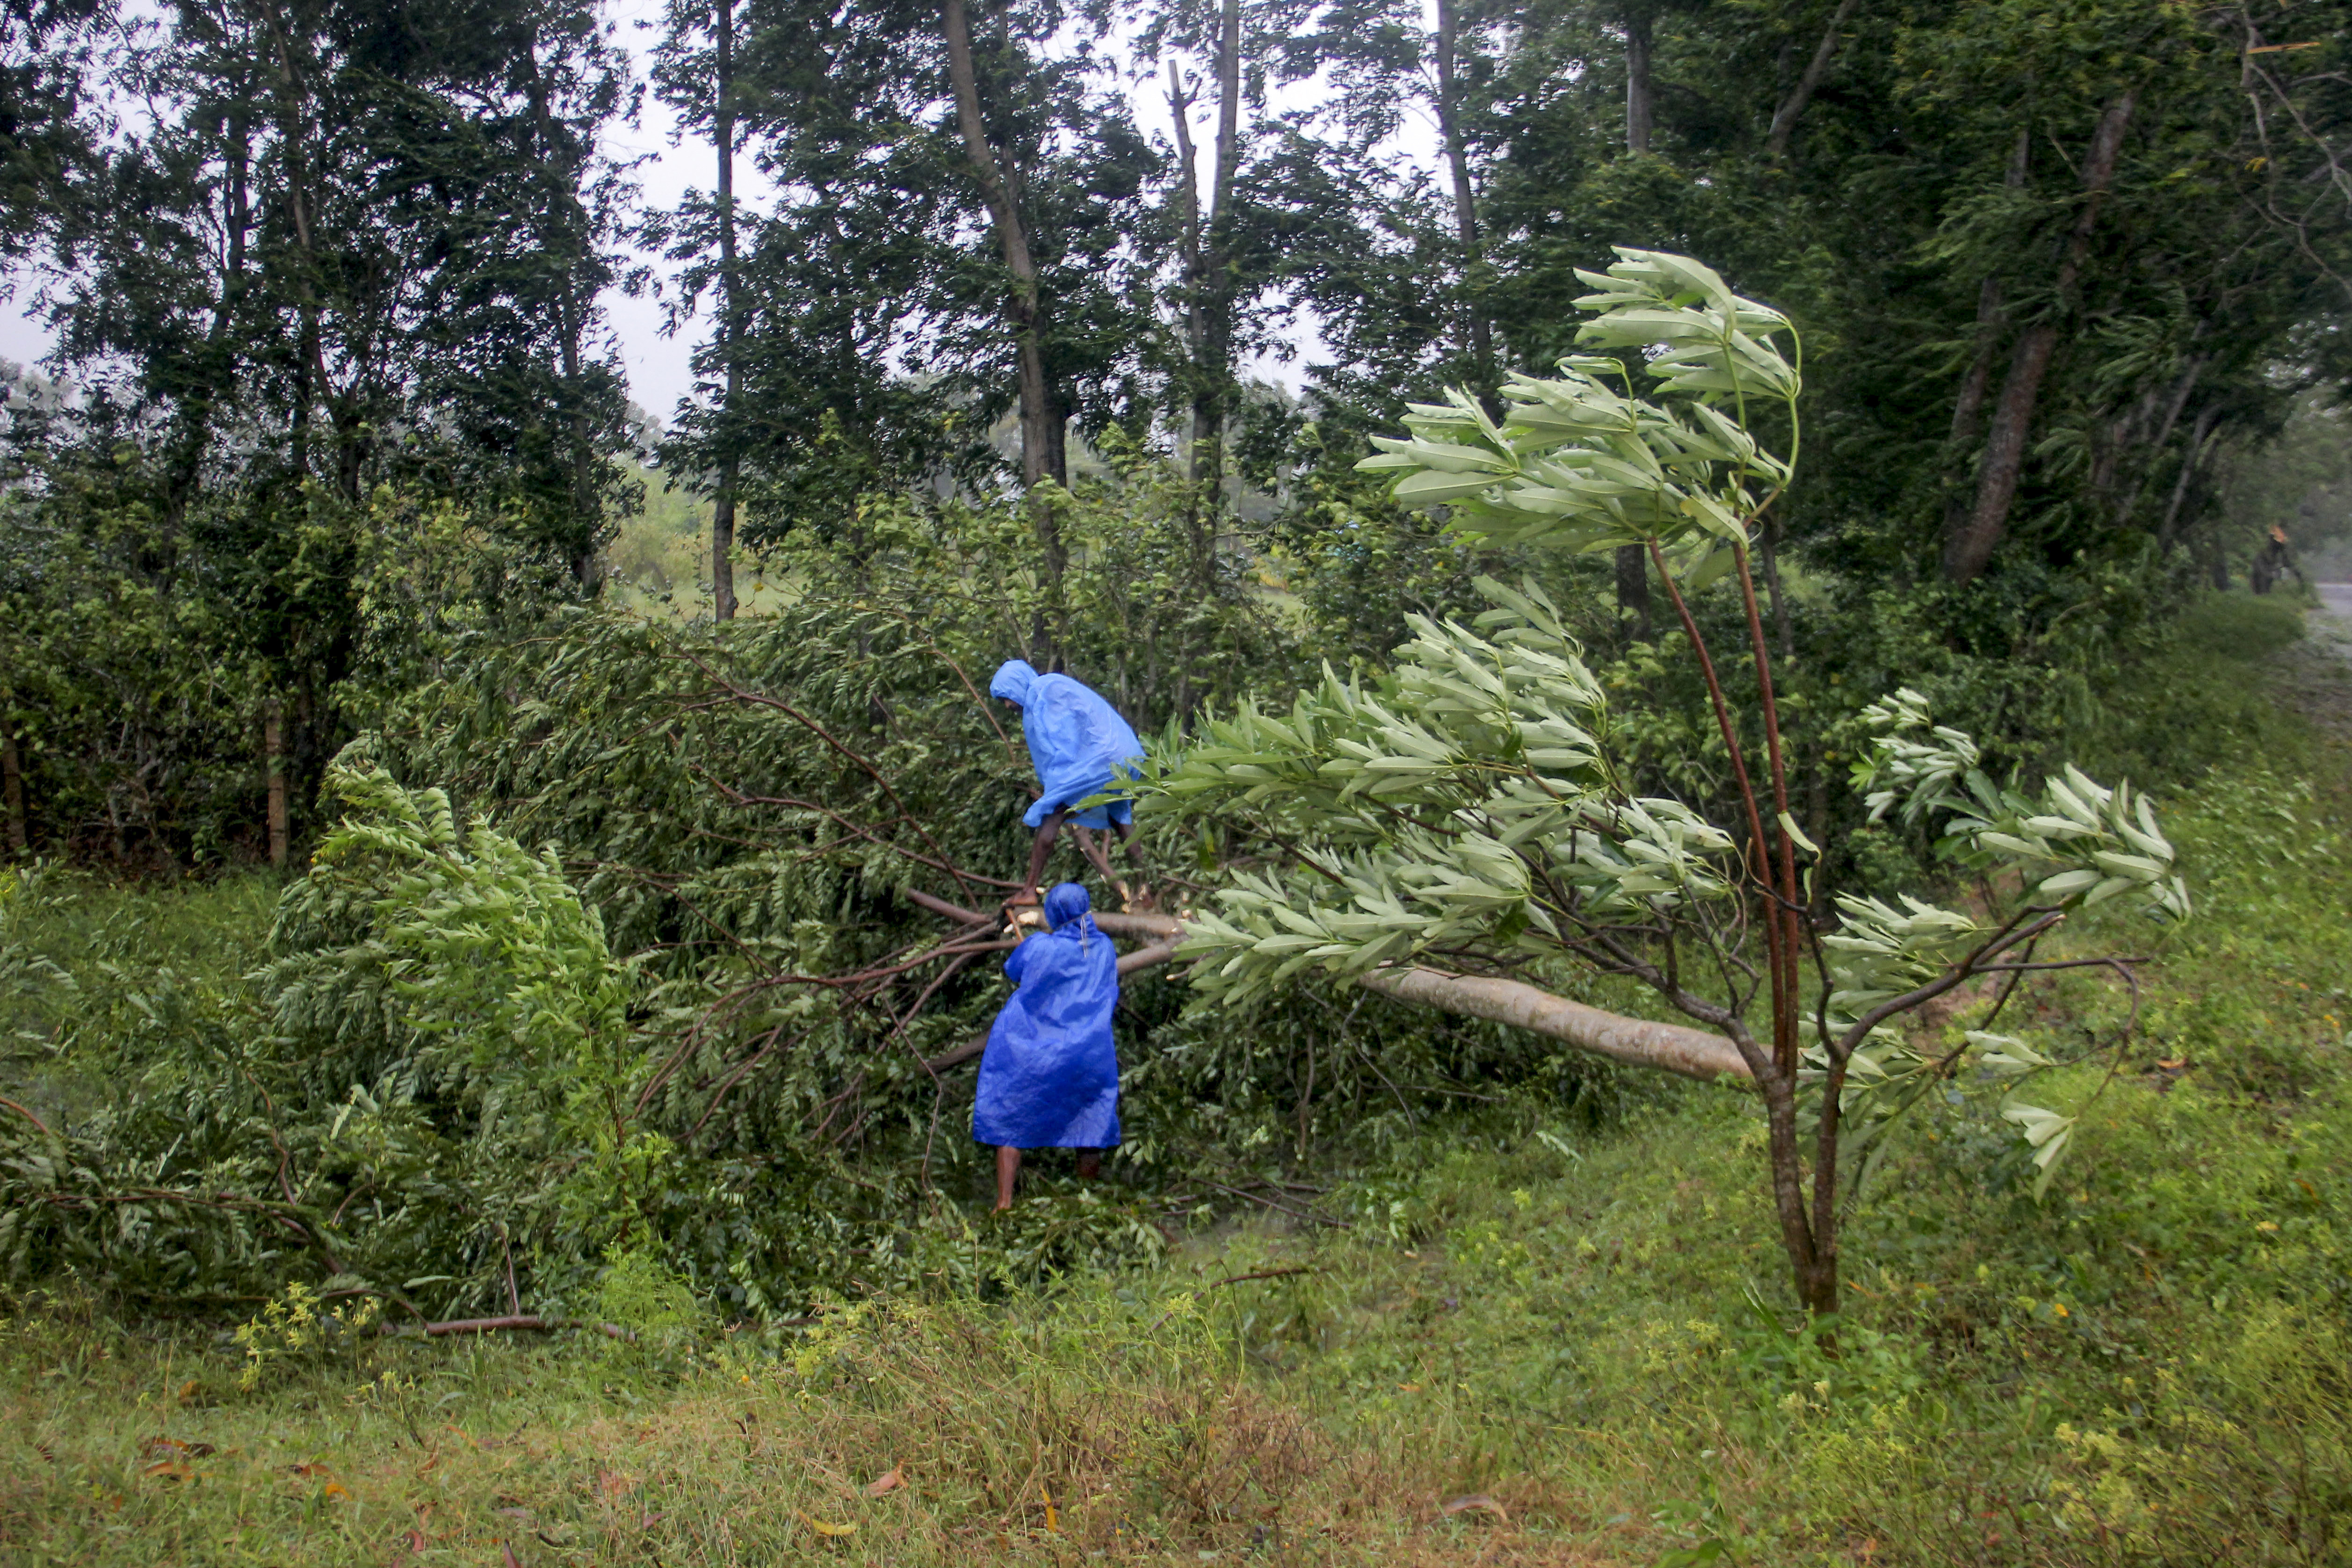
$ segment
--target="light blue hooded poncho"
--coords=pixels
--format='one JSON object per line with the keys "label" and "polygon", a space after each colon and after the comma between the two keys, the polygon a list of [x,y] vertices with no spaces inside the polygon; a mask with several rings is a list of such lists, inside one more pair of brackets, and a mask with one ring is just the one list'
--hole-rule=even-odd
{"label": "light blue hooded poncho", "polygon": [[[1076,679],[1062,674],[1039,675],[1028,663],[1013,659],[1001,666],[991,680],[991,695],[1021,705],[1024,730],[1042,793],[1023,817],[1027,826],[1037,829],[1055,809],[1106,792],[1138,772],[1144,749],[1134,730],[1103,697]],[[1075,813],[1070,820],[1094,830],[1133,820],[1131,803],[1124,798]]]}
{"label": "light blue hooded poncho", "polygon": [[979,1073],[973,1124],[973,1138],[985,1145],[1028,1149],[1050,1147],[1108,1148],[1119,1144],[1118,1071],[1111,1024],[1118,996],[1116,952],[1091,919],[1088,894],[1077,883],[1062,883],[1048,891],[1043,905],[1050,930],[1028,938],[1005,957],[1004,969],[1018,987],[992,1026]]}

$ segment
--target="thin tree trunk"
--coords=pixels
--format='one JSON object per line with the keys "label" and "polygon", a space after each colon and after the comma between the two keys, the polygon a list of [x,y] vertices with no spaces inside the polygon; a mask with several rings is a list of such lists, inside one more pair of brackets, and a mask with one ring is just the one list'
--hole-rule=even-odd
{"label": "thin tree trunk", "polygon": [[1051,412],[1039,339],[1039,276],[1007,174],[987,132],[979,98],[973,53],[964,0],[942,0],[943,28],[959,124],[972,176],[988,208],[1004,262],[1015,286],[1007,297],[1005,313],[1019,351],[1018,391],[1025,485],[1065,476],[1052,468],[1044,427]]}
{"label": "thin tree trunk", "polygon": [[721,291],[719,338],[724,367],[724,400],[719,424],[720,448],[711,523],[713,617],[721,622],[734,619],[738,608],[731,561],[736,528],[736,491],[740,470],[734,427],[740,385],[737,335],[740,320],[734,193],[733,0],[717,0],[714,31],[713,144],[717,162],[716,179]]}
{"label": "thin tree trunk", "polygon": [[267,786],[267,816],[269,859],[273,867],[283,869],[288,862],[290,843],[282,704],[273,699],[265,708],[263,719],[263,745]]}
{"label": "thin tree trunk", "polygon": [[[594,589],[602,579],[597,552],[601,541],[602,508],[596,491],[596,451],[583,385],[583,340],[593,305],[578,295],[576,274],[568,271],[553,299],[558,332],[558,363],[570,434],[572,502],[578,546],[572,563],[575,580],[583,589]],[[593,222],[579,199],[579,160],[576,144],[561,131],[550,109],[548,85],[536,54],[538,39],[533,38],[522,56],[529,73],[530,103],[548,203],[540,236],[541,247],[572,256],[593,231]],[[580,224],[578,235],[565,231],[567,221]],[[731,204],[727,224],[731,230]]]}
{"label": "thin tree trunk", "polygon": [[[1626,84],[1625,141],[1628,154],[1643,154],[1650,150],[1653,123],[1651,68],[1652,23],[1646,9],[1629,12],[1624,17]],[[1620,625],[1628,641],[1646,639],[1650,632],[1650,601],[1645,546],[1635,544],[1620,547],[1615,553],[1615,583]]]}
{"label": "thin tree trunk", "polygon": [[1621,1061],[1703,1080],[1749,1078],[1748,1068],[1729,1039],[1690,1026],[1627,1018],[1562,998],[1517,980],[1447,974],[1423,966],[1372,969],[1357,977],[1357,984],[1396,998],[1423,1004],[1449,1013],[1502,1022]]}
{"label": "thin tree trunk", "polygon": [[[1033,488],[1046,479],[1066,484],[1066,463],[1060,413],[1045,373],[1042,350],[1042,310],[1039,277],[1017,204],[1013,172],[990,141],[980,101],[974,57],[964,0],[942,0],[942,26],[958,120],[972,177],[989,210],[1005,265],[1014,282],[1005,299],[1005,319],[1015,339],[1024,486]],[[1048,599],[1057,601],[1066,556],[1052,510],[1041,502],[1032,507],[1033,522],[1044,558]]]}
{"label": "thin tree trunk", "polygon": [[[1976,319],[1976,340],[1970,361],[1956,400],[1950,434],[1951,461],[1957,465],[1980,440],[1982,411],[2004,323],[2003,289],[1998,274],[1990,274],[1981,280]],[[1964,532],[1969,513],[1969,495],[1963,487],[1965,474],[1949,477],[1943,528],[1947,551]],[[2030,167],[2031,128],[2019,131],[2003,183],[2011,190],[2022,187]]]}
{"label": "thin tree trunk", "polygon": [[[2208,404],[2198,415],[2158,530],[2159,552],[2168,555],[2177,543],[2179,521],[2208,449],[2211,427],[2220,414],[2219,405]],[[2225,568],[2219,585],[2227,587]]]}
{"label": "thin tree trunk", "polygon": [[[1386,996],[1457,1016],[1497,1021],[1622,1061],[1704,1081],[1748,1078],[1748,1068],[1729,1039],[1695,1027],[1620,1016],[1570,1000],[1511,979],[1450,974],[1421,966],[1378,968],[1356,977],[1359,985]],[[1160,938],[1118,958],[1120,976],[1172,960],[1181,937]],[[929,1071],[942,1071],[981,1057],[987,1041],[983,1035],[927,1061]]]}
{"label": "thin tree trunk", "polygon": [[1651,148],[1654,117],[1651,65],[1653,29],[1650,15],[1645,10],[1630,13],[1624,20],[1626,83],[1625,142],[1629,153],[1646,153]]}
{"label": "thin tree trunk", "polygon": [[2174,389],[2162,419],[2149,444],[2149,461],[2142,464],[2130,489],[2117,507],[2116,517],[2117,527],[2126,526],[2137,509],[2156,461],[2168,442],[2209,356],[2200,354],[2192,356]]}
{"label": "thin tree trunk", "polygon": [[1193,476],[1210,486],[1213,498],[1221,500],[1224,465],[1223,449],[1232,374],[1230,361],[1234,331],[1234,296],[1231,279],[1233,190],[1239,157],[1240,61],[1240,0],[1222,0],[1216,62],[1219,97],[1217,138],[1201,284],[1193,292],[1202,314],[1192,389],[1191,446]]}
{"label": "thin tree trunk", "polygon": [[[1196,96],[1183,93],[1175,60],[1169,63],[1169,102],[1179,153],[1179,218],[1187,364],[1197,374],[1206,359],[1202,303],[1203,277],[1202,241],[1197,176],[1197,155],[1188,115]],[[1202,476],[1202,454],[1188,435],[1187,476],[1196,484]]]}
{"label": "thin tree trunk", "polygon": [[12,853],[21,856],[28,850],[29,837],[23,777],[22,756],[15,725],[0,714],[0,806],[5,806],[7,845]]}
{"label": "thin tree trunk", "polygon": [[[1999,277],[1988,276],[1980,282],[1976,318],[1976,346],[1956,400],[1950,434],[1954,444],[1964,448],[1973,446],[1981,434],[1982,406],[1990,388],[2002,317],[2002,288]],[[2027,138],[2021,136],[2021,145],[2024,145]]]}
{"label": "thin tree trunk", "polygon": [[1775,632],[1778,655],[1783,659],[1794,659],[1792,622],[1783,595],[1778,556],[1782,529],[1775,508],[1765,518],[1760,539],[1760,558]]}
{"label": "thin tree trunk", "polygon": [[1614,553],[1615,585],[1621,631],[1628,642],[1647,640],[1651,632],[1651,602],[1646,547],[1640,544],[1620,546]]}
{"label": "thin tree trunk", "polygon": [[2135,93],[2127,90],[2103,111],[2084,164],[2081,182],[2084,197],[2057,277],[2053,313],[2026,330],[2018,340],[1995,412],[1979,472],[1976,499],[1963,528],[1948,540],[1945,566],[1948,580],[1964,584],[1980,573],[2000,541],[2019,483],[2041,388],[2058,341],[2062,317],[2072,311],[2099,208],[2108,188],[2135,103]]}
{"label": "thin tree trunk", "polygon": [[1452,183],[1458,240],[1461,247],[1465,287],[1463,302],[1465,345],[1475,381],[1483,391],[1495,381],[1490,324],[1481,302],[1471,290],[1482,258],[1475,195],[1460,125],[1456,69],[1456,23],[1454,0],[1436,0],[1435,105],[1436,118]]}
{"label": "thin tree trunk", "polygon": [[234,331],[245,291],[247,240],[253,227],[249,204],[250,131],[242,106],[225,116],[223,157],[226,174],[223,215],[226,246],[220,289],[204,351],[204,384],[184,405],[177,458],[166,486],[163,535],[165,540],[175,539],[200,477],[215,407],[223,387],[233,378],[239,355]]}
{"label": "thin tree trunk", "polygon": [[[1203,446],[1199,429],[1199,392],[1210,358],[1204,296],[1207,287],[1197,176],[1197,156],[1188,114],[1197,96],[1184,93],[1175,61],[1169,62],[1169,103],[1179,151],[1179,207],[1186,361],[1192,389],[1187,395],[1193,407],[1193,427],[1188,434],[1185,455],[1186,474],[1192,486],[1186,500],[1186,522],[1194,575],[1205,594],[1213,583],[1215,524],[1213,497],[1205,503],[1201,486],[1212,474],[1209,451]],[[1185,697],[1180,693],[1180,711],[1184,711]]]}
{"label": "thin tree trunk", "polygon": [[311,222],[312,207],[304,200],[310,162],[302,151],[308,137],[307,87],[297,61],[290,27],[273,12],[266,19],[275,33],[278,62],[278,128],[286,175],[286,213],[298,256],[294,275],[299,323],[292,407],[289,422],[289,465],[298,478],[310,474],[310,434],[315,404],[321,399],[333,402],[332,383],[325,366],[317,286],[320,274]]}
{"label": "thin tree trunk", "polygon": [[1853,12],[1857,0],[1840,1],[1811,58],[1792,91],[1776,111],[1768,133],[1767,159],[1777,162],[1785,158],[1797,123],[1824,78],[1833,57],[1842,30]]}

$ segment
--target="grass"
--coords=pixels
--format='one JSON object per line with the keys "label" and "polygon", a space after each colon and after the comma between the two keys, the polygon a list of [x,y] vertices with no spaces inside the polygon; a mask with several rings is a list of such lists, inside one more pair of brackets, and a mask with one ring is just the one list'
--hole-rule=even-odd
{"label": "grass", "polygon": [[[650,617],[681,621],[711,614],[710,502],[675,486],[671,475],[639,467],[631,476],[646,486],[644,509],[625,520],[605,552],[608,564],[618,579],[617,596],[629,609]],[[741,614],[777,614],[793,601],[786,583],[770,580],[752,560],[737,563],[734,582]]]}
{"label": "grass", "polygon": [[[2352,1406],[2345,1315],[2351,1286],[2352,760],[2307,729],[2266,716],[2258,738],[2174,802],[2166,822],[2199,877],[2200,916],[2158,949],[2138,1032],[2118,1056],[2035,1083],[2036,1102],[2084,1117],[2077,1145],[2041,1200],[2016,1133],[1985,1107],[1937,1105],[1900,1134],[1846,1236],[1847,1311],[1829,1343],[1790,1315],[1761,1188],[1760,1128],[1738,1093],[1692,1088],[1603,1134],[1564,1138],[1538,1105],[1501,1105],[1427,1133],[1383,1172],[1325,1198],[1349,1224],[1312,1232],[1269,1225],[1193,1236],[1163,1266],[992,1301],[899,1299],[841,1304],[807,1327],[759,1330],[698,1322],[654,1281],[608,1293],[608,1312],[645,1330],[634,1344],[589,1334],[422,1341],[282,1324],[243,1345],[213,1326],[119,1322],[67,1287],[17,1297],[0,1333],[0,1562],[28,1563],[614,1563],[1093,1562],[1304,1563],[2318,1563],[2352,1554]],[[2114,1036],[2126,1004],[2114,981],[2074,976],[2002,1024],[2045,1046]],[[96,901],[79,917],[127,941],[139,904]],[[2215,637],[2223,681],[2243,678],[2260,647]]]}

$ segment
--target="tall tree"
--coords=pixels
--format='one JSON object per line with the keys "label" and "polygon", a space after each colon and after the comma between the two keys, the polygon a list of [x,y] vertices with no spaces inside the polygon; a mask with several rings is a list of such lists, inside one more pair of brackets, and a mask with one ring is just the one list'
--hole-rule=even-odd
{"label": "tall tree", "polygon": [[734,0],[677,0],[670,7],[653,71],[654,86],[677,115],[681,133],[701,131],[707,136],[712,157],[713,188],[708,198],[690,189],[681,213],[657,215],[646,233],[688,266],[672,326],[681,326],[707,288],[717,296],[711,337],[695,354],[695,368],[710,402],[687,417],[679,439],[668,443],[667,458],[708,485],[712,506],[709,541],[713,615],[718,621],[732,620],[738,608],[732,568],[745,436],[741,359],[744,300],[740,254],[740,214],[736,192],[739,127],[739,21]]}
{"label": "tall tree", "polygon": [[[1565,351],[1557,326],[1588,286],[1572,272],[1616,242],[1708,252],[1747,286],[1826,330],[1806,371],[1811,395],[1838,413],[1809,477],[1767,520],[1820,565],[1868,580],[1923,575],[1971,579],[2015,567],[2032,577],[2188,538],[2210,522],[2213,455],[2272,429],[2295,387],[2330,375],[2339,335],[2310,324],[2341,319],[2352,301],[2352,214],[2328,170],[2344,165],[2352,109],[2320,46],[2345,10],[2261,5],[2209,12],[2040,4],[1922,11],[1813,0],[1752,7],[1657,8],[1645,52],[1628,0],[1585,0],[1529,14],[1497,88],[1482,240],[1508,281],[1496,295],[1497,331],[1522,360]],[[2072,591],[2055,588],[2020,624],[2064,610]],[[1998,636],[1978,617],[1954,637]],[[1627,89],[1647,55],[1649,92]]]}
{"label": "tall tree", "polygon": [[[723,416],[732,420],[742,391],[740,361],[741,298],[734,186],[735,148],[735,26],[732,0],[714,0],[711,124],[716,165],[715,214],[719,257],[719,352],[724,368]],[[734,443],[728,443],[719,454],[710,538],[715,619],[732,620],[736,610],[732,562],[736,528],[736,497],[740,463]]]}
{"label": "tall tree", "polygon": [[[1648,0],[1633,0],[1622,11],[1624,96],[1624,148],[1628,156],[1642,156],[1651,152],[1655,117],[1653,72],[1654,16]],[[1630,640],[1647,639],[1651,629],[1649,565],[1644,549],[1638,545],[1619,546],[1614,554],[1615,586],[1620,620]]]}
{"label": "tall tree", "polygon": [[[2018,485],[2042,386],[2059,340],[2061,323],[2054,314],[2033,323],[2018,339],[1994,413],[1979,471],[1976,499],[1962,526],[1946,541],[1945,570],[1953,581],[1967,582],[1980,572],[2000,541]],[[2081,163],[2082,203],[2054,275],[2055,311],[2069,312],[2079,308],[2078,290],[2102,202],[2107,193],[2133,112],[2135,93],[2127,88],[2102,110]]]}
{"label": "tall tree", "polygon": [[1482,256],[1475,183],[1469,165],[1461,66],[1461,37],[1456,0],[1436,0],[1433,57],[1433,109],[1451,185],[1456,229],[1465,275],[1462,312],[1466,351],[1475,384],[1485,388],[1496,380],[1491,329],[1484,303],[1476,296]]}
{"label": "tall tree", "polygon": [[211,657],[241,684],[255,728],[263,703],[281,703],[290,798],[299,803],[351,722],[336,694],[354,658],[362,607],[353,580],[373,490],[384,483],[469,506],[515,554],[589,577],[622,489],[613,454],[625,440],[622,388],[599,323],[596,295],[612,277],[614,215],[626,184],[599,149],[603,126],[619,110],[627,73],[584,6],[541,0],[397,17],[363,0],[190,0],[141,24],[109,60],[110,91],[142,107],[61,227],[66,249],[41,297],[85,396],[47,427],[42,445],[54,480],[83,487],[91,503],[75,523],[104,559],[227,640]]}
{"label": "tall tree", "polygon": [[0,0],[0,258],[19,258],[52,237],[98,162],[89,86],[100,72],[98,55],[114,11],[104,0]]}
{"label": "tall tree", "polygon": [[[1490,393],[1500,376],[1479,174],[1492,124],[1490,89],[1514,13],[1504,7],[1446,0],[1427,18],[1421,5],[1390,0],[1337,0],[1316,12],[1314,30],[1295,29],[1281,51],[1282,75],[1296,81],[1320,74],[1337,89],[1310,143],[1296,138],[1279,152],[1292,260],[1286,277],[1312,304],[1343,360],[1320,377],[1328,393],[1354,400],[1382,382],[1391,397],[1429,397],[1442,385],[1465,383]],[[1437,128],[1442,193],[1419,170],[1405,173],[1394,148],[1410,119],[1424,117]]]}
{"label": "tall tree", "polygon": [[[1053,394],[1046,370],[1045,300],[1021,197],[1025,183],[1019,151],[1010,139],[992,136],[981,95],[979,68],[963,0],[942,0],[942,31],[957,127],[963,142],[970,177],[986,207],[1009,281],[1003,296],[1004,322],[1014,346],[1017,376],[1022,478],[1025,486],[1045,480],[1067,483],[1066,415]],[[1058,573],[1064,558],[1048,507],[1036,511],[1049,572]],[[1009,27],[1003,29],[1003,54],[1011,55],[1015,46]]]}

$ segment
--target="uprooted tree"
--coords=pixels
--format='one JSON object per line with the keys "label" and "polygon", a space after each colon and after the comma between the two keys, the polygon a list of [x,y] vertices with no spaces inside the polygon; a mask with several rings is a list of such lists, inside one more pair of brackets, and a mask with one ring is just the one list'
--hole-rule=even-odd
{"label": "uprooted tree", "polygon": [[[2185,917],[2189,900],[2147,800],[2067,770],[2032,799],[1989,779],[1968,735],[1932,724],[1923,699],[1906,690],[1864,712],[1879,732],[1855,776],[1874,811],[1930,823],[1997,895],[1972,910],[1841,895],[1833,922],[1816,917],[1810,892],[1817,849],[1790,815],[1785,747],[1750,555],[1751,533],[1790,482],[1799,442],[1797,333],[1780,312],[1734,295],[1712,270],[1681,256],[1623,249],[1580,305],[1594,313],[1557,377],[1512,376],[1499,419],[1466,392],[1414,411],[1365,468],[1397,471],[1399,498],[1450,507],[1453,528],[1494,540],[1588,551],[1639,547],[1664,585],[1707,693],[1737,798],[1734,820],[1719,825],[1687,800],[1636,796],[1600,686],[1544,594],[1486,580],[1476,627],[1418,619],[1389,672],[1372,680],[1324,679],[1282,711],[1246,702],[1157,765],[1150,810],[1216,821],[1268,852],[1257,869],[1236,871],[1187,930],[1196,990],[1240,1002],[1317,965],[1390,995],[1524,1025],[1619,1059],[1688,1075],[1752,1080],[1768,1121],[1770,1191],[1799,1300],[1816,1314],[1837,1311],[1839,1227],[1847,1166],[1931,1084],[1998,1084],[2046,1177],[2071,1136],[2068,1118],[2014,1098],[2021,1078],[2054,1063],[2020,1042],[1976,1030],[1954,1051],[1912,1043],[1894,1027],[1906,1014],[1967,984],[2098,964],[2132,981],[2131,958],[2036,956],[2074,908],[2119,898],[2161,919]],[[1689,599],[1726,577],[1742,597],[1754,697],[1736,706]],[[1691,1024],[1660,1024],[1580,1005],[1546,988],[1581,969],[1645,987]],[[1786,433],[1787,456],[1763,444],[1770,430]]]}

